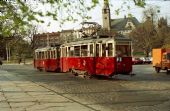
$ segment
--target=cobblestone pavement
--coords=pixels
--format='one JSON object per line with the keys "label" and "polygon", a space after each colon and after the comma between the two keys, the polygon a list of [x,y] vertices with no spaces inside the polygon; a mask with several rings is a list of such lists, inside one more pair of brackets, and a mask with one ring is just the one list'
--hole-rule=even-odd
{"label": "cobblestone pavement", "polygon": [[134,73],[137,75],[132,77],[123,75],[119,75],[117,79],[106,79],[102,78],[84,79],[80,77],[75,77],[68,73],[63,73],[41,72],[37,71],[29,65],[5,65],[1,67],[0,74],[0,111],[12,111],[39,111],[61,111],[95,111],[99,110],[104,111],[170,111],[170,75],[166,75],[165,71],[160,73],[161,74],[156,74],[151,66],[152,65],[138,65],[134,66]]}

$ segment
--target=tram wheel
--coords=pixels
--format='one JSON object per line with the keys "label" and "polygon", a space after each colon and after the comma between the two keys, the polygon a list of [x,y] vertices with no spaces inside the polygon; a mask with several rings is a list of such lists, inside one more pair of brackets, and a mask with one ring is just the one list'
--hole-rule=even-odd
{"label": "tram wheel", "polygon": [[92,75],[91,75],[87,72],[86,71],[83,75],[84,78],[91,79],[92,77]]}

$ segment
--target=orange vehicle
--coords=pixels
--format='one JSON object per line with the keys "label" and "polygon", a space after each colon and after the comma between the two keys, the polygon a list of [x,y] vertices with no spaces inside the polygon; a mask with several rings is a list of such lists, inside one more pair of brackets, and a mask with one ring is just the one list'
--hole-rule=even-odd
{"label": "orange vehicle", "polygon": [[153,62],[153,67],[155,67],[155,70],[158,74],[160,71],[161,70],[166,70],[168,74],[170,71],[170,49],[154,49],[152,50]]}

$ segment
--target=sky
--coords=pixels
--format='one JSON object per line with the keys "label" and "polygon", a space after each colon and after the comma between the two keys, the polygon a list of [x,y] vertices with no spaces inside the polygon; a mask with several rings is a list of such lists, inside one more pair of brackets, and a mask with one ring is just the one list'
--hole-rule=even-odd
{"label": "sky", "polygon": [[[143,10],[146,10],[144,9],[152,6],[153,7],[159,7],[160,11],[157,16],[158,18],[162,17],[166,17],[168,20],[168,24],[170,24],[170,0],[165,0],[167,1],[161,0],[146,0],[146,4],[145,8],[140,8],[142,7],[135,6],[133,1],[128,1],[126,5],[122,8],[120,7],[122,6],[123,0],[110,0],[110,4],[111,4],[110,8],[111,14],[111,19],[122,18],[124,18],[124,16],[128,16],[128,13],[132,14],[133,16],[137,18],[139,22],[142,22],[143,18]],[[67,22],[60,27],[59,26],[59,22],[53,20],[48,18],[46,18],[44,19],[45,23],[43,24],[38,24],[39,30],[40,33],[45,32],[55,32],[63,30],[72,29],[77,29],[81,27],[80,23],[83,21],[79,20],[75,23],[71,22]],[[99,3],[96,8],[87,13],[93,18],[87,21],[91,22],[96,22],[102,25],[102,12],[103,2]],[[116,8],[117,9],[120,8],[121,9],[120,12],[118,16],[115,12]],[[48,24],[49,20],[52,24],[49,27]],[[130,8],[128,11],[127,6],[130,6]],[[43,9],[42,7],[39,8]],[[86,0],[88,1],[90,0]]]}

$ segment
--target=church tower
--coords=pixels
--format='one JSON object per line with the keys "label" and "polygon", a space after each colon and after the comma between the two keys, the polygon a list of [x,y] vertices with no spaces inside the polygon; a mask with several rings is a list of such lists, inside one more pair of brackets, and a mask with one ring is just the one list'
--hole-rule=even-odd
{"label": "church tower", "polygon": [[102,11],[103,27],[105,30],[110,30],[111,25],[110,24],[110,14],[109,1],[108,0],[104,0],[104,5]]}

